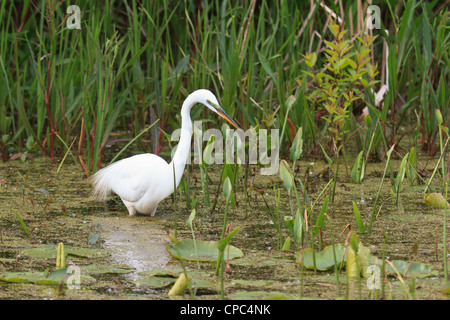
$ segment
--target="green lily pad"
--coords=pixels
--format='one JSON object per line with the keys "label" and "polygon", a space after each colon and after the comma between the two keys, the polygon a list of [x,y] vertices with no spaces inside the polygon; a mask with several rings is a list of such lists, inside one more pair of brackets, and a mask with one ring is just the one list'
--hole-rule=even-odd
{"label": "green lily pad", "polygon": [[[393,260],[391,262],[400,274],[403,275],[407,272],[407,275],[415,274],[418,278],[434,277],[438,275],[438,271],[432,269],[429,265],[417,262],[413,262],[411,263],[406,261],[398,260]],[[396,274],[395,270],[394,270],[390,264],[386,263],[386,272]]]}
{"label": "green lily pad", "polygon": [[174,284],[177,279],[178,278],[168,277],[150,277],[152,278],[141,279],[135,280],[134,283],[138,286],[143,286],[153,288],[164,288]]}
{"label": "green lily pad", "polygon": [[[331,245],[326,247],[320,252],[314,251],[311,248],[302,249],[303,257],[302,261],[300,261],[300,252],[295,253],[296,262],[299,263],[301,262],[306,269],[314,270],[314,266],[313,253],[314,252],[315,264],[316,269],[321,271],[325,271],[331,269],[335,265],[333,252],[333,246]],[[339,268],[343,256],[345,251],[345,245],[341,244],[336,244],[334,247],[335,249],[336,259]],[[346,257],[344,257],[345,262]]]}
{"label": "green lily pad", "polygon": [[130,273],[134,271],[135,269],[134,267],[124,266],[107,266],[93,265],[89,265],[87,266],[83,266],[82,268],[89,273],[98,274],[114,273],[119,274]]}
{"label": "green lily pad", "polygon": [[[178,259],[193,261],[197,261],[197,256],[193,240],[191,239],[178,241],[176,245],[174,244],[170,244],[165,248],[172,256]],[[201,261],[215,261],[218,259],[219,251],[217,247],[217,241],[207,241],[197,240],[195,241],[198,254],[198,259]],[[238,258],[243,256],[242,251],[234,246],[228,245],[224,251],[224,255],[230,259]]]}
{"label": "green lily pad", "polygon": [[[87,248],[73,247],[68,245],[64,245],[65,254],[79,257],[90,258],[95,258],[107,256],[110,254],[106,251],[101,249],[91,249]],[[25,249],[21,252],[26,255],[31,257],[44,258],[50,258],[55,259],[57,254],[57,245],[49,245],[30,249]]]}
{"label": "green lily pad", "polygon": [[8,273],[4,273],[0,274],[0,280],[3,281],[7,282],[28,283],[32,283],[36,282],[40,279],[46,278],[45,277],[44,272],[10,272]]}
{"label": "green lily pad", "polygon": [[[0,274],[0,281],[16,283],[30,283],[48,285],[59,285],[63,280],[67,273],[67,268],[63,268],[55,271],[49,274],[47,271],[41,272],[37,271],[23,272],[12,272],[4,273]],[[87,284],[95,282],[95,278],[85,275],[80,275],[81,284]]]}
{"label": "green lily pad", "polygon": [[199,288],[205,289],[212,288],[216,288],[218,285],[218,283],[210,280],[202,279],[197,279],[193,278],[192,280],[191,278],[191,286],[194,288],[201,289]]}
{"label": "green lily pad", "polygon": [[181,268],[177,268],[179,269],[167,269],[169,270],[161,269],[155,269],[147,270],[139,272],[140,275],[152,276],[161,277],[172,277],[177,278],[182,271],[183,273],[183,269]]}

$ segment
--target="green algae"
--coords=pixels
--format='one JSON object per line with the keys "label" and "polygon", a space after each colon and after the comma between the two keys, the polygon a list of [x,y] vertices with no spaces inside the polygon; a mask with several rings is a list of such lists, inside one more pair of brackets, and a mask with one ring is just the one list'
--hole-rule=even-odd
{"label": "green algae", "polygon": [[[162,202],[155,217],[128,215],[122,203],[113,197],[107,202],[100,202],[89,197],[90,187],[77,165],[66,163],[58,175],[50,162],[43,158],[28,162],[9,162],[1,165],[0,198],[3,205],[0,212],[0,224],[2,239],[0,250],[0,273],[37,273],[54,268],[53,256],[43,259],[23,254],[24,250],[55,245],[62,241],[66,246],[90,249],[89,237],[92,233],[99,234],[97,245],[109,254],[89,257],[68,255],[69,262],[82,268],[91,265],[119,268],[125,265],[131,267],[124,273],[90,273],[96,281],[82,286],[81,291],[67,290],[63,296],[56,291],[41,290],[33,283],[11,283],[1,282],[0,299],[40,299],[45,298],[78,299],[166,299],[170,280],[153,279],[144,273],[148,270],[181,268],[179,262],[167,253],[166,248],[170,242],[165,229],[174,230],[173,204],[170,198]],[[277,213],[283,216],[290,214],[289,197],[280,179],[255,175],[252,184],[264,193],[250,191],[248,198],[242,187],[242,181],[237,178],[236,191],[237,206],[229,209],[228,222],[241,228],[232,241],[233,245],[242,250],[243,257],[228,261],[231,274],[226,274],[225,285],[228,298],[268,299],[273,298],[298,299],[300,286],[304,289],[302,298],[337,299],[335,276],[331,271],[316,273],[312,270],[303,270],[303,282],[300,283],[301,274],[293,252],[281,252],[279,247],[280,235],[275,227]],[[442,245],[440,236],[442,228],[442,210],[427,207],[423,202],[423,188],[405,186],[400,193],[398,205],[394,206],[389,198],[390,184],[385,183],[380,200],[381,209],[374,220],[372,233],[359,234],[360,240],[378,257],[382,256],[382,231],[387,232],[386,254],[389,260],[424,263],[437,273],[426,279],[416,278],[416,299],[448,299],[448,295],[442,294]],[[335,204],[329,207],[328,214],[333,216],[334,239],[338,242],[345,241],[347,226],[357,231],[351,201],[357,203],[363,222],[367,224],[384,165],[368,163],[365,177],[361,184],[351,184],[342,176],[336,187]],[[191,196],[199,200],[200,204],[194,224],[197,239],[207,241],[217,240],[222,230],[224,203],[220,195],[214,213],[203,207],[200,181],[192,180]],[[317,198],[326,182],[327,164],[321,161],[302,161],[297,162],[300,172],[308,172],[308,178],[301,176],[311,202],[317,202],[309,220],[316,221],[324,198]],[[188,218],[190,210],[186,206],[185,193],[179,190],[177,196],[180,220],[178,224],[178,238],[191,239],[191,230],[180,221]],[[202,262],[199,280],[215,283],[213,262]],[[218,287],[205,285],[205,289],[197,291],[197,299],[217,299]],[[390,277],[391,298],[404,299],[403,287],[394,277]],[[325,223],[322,232],[323,248],[331,244],[329,226]],[[32,233],[28,238],[12,210],[18,212]],[[197,270],[196,262],[185,262],[188,274],[194,274]],[[211,167],[208,171],[212,181],[217,182],[219,173]],[[281,198],[277,209],[275,188],[280,190]],[[282,226],[280,236],[289,237],[289,230]],[[417,242],[419,248],[416,255],[412,248]],[[147,280],[161,285],[144,285]],[[368,291],[364,284],[362,290]],[[211,193],[211,199],[217,196]]]}

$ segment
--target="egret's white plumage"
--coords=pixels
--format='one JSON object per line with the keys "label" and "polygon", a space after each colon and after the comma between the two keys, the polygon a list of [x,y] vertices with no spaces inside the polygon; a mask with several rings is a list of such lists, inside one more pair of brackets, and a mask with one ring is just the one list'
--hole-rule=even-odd
{"label": "egret's white plumage", "polygon": [[193,106],[197,103],[202,103],[216,113],[223,117],[239,130],[237,124],[220,107],[214,94],[208,90],[200,89],[190,94],[183,103],[181,110],[181,114],[182,122],[180,139],[175,153],[171,162],[167,163],[164,159],[156,155],[148,153],[133,156],[114,163],[102,169],[92,176],[91,181],[93,185],[93,194],[98,197],[105,198],[112,193],[119,195],[131,215],[138,213],[154,215],[159,203],[174,192],[174,178],[173,174],[175,170],[175,182],[177,187],[182,177],[191,145],[192,131],[192,122],[190,116],[190,112]]}

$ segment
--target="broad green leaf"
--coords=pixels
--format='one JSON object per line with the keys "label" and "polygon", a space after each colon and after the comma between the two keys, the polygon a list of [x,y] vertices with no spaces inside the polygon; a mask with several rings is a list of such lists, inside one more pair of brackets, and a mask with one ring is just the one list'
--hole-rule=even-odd
{"label": "broad green leaf", "polygon": [[[68,246],[64,246],[66,255],[70,255],[87,258],[94,258],[107,256],[110,254],[106,251],[101,249],[93,249],[76,247]],[[57,245],[46,245],[48,246],[43,246],[35,248],[22,250],[22,253],[26,255],[31,257],[44,258],[49,258],[56,259],[57,253]]]}
{"label": "broad green leaf", "polygon": [[94,274],[110,274],[108,273],[119,274],[130,273],[134,271],[135,269],[134,267],[126,266],[122,266],[102,265],[87,265],[89,266],[85,266],[81,267],[81,268],[89,273]]}
{"label": "broad green leaf", "polygon": [[302,127],[300,127],[297,132],[294,139],[293,143],[290,150],[290,158],[292,161],[297,160],[298,160],[303,151],[303,137],[302,139],[303,132]]}
{"label": "broad green leaf", "polygon": [[177,268],[173,269],[152,269],[139,272],[140,275],[144,275],[152,277],[172,277],[176,278],[183,270],[182,268]]}
{"label": "broad green leaf", "polygon": [[353,167],[351,172],[351,176],[352,180],[358,183],[361,183],[364,177],[365,173],[365,160],[364,155],[362,150],[358,155],[356,159]]}
{"label": "broad green leaf", "polygon": [[[411,275],[413,274],[420,278],[430,277],[434,277],[438,275],[438,271],[433,269],[428,265],[423,263],[415,262],[411,262],[399,260],[393,260],[391,262],[400,274],[405,275]],[[386,272],[390,273],[395,274],[395,272],[389,264],[386,264]]]}
{"label": "broad green leaf", "polygon": [[262,67],[275,83],[276,83],[276,79],[274,74],[271,69],[269,63],[266,58],[261,52],[257,51],[257,54]]}
{"label": "broad green leaf", "polygon": [[391,193],[393,196],[393,200],[394,204],[396,204],[398,200],[399,193],[401,189],[402,183],[404,179],[406,168],[407,160],[408,162],[409,153],[407,153],[402,160],[399,169],[397,176],[391,189]]}
{"label": "broad green leaf", "polygon": [[143,286],[153,288],[164,288],[169,286],[173,284],[176,280],[176,278],[170,277],[163,277],[157,276],[159,277],[153,277],[146,279],[138,279],[133,282],[138,286]]}
{"label": "broad green leaf", "polygon": [[285,241],[282,247],[282,251],[286,250],[290,250],[290,237],[287,237],[285,240]]}
{"label": "broad green leaf", "polygon": [[325,217],[325,213],[327,212],[329,195],[328,194],[325,198],[324,202],[318,216],[316,221],[315,226],[317,226],[320,228],[313,228],[313,233],[317,233],[316,234],[320,233],[320,230],[323,230],[324,221]]}
{"label": "broad green leaf", "polygon": [[[59,285],[66,275],[67,269],[63,268],[49,274],[48,271],[41,272],[37,271],[21,272],[9,272],[0,274],[0,281],[8,282],[25,283],[32,283],[46,285]],[[96,282],[95,278],[85,275],[80,274],[80,278],[81,284],[88,284]]]}
{"label": "broad green leaf", "polygon": [[353,209],[359,232],[361,233],[365,233],[366,230],[365,229],[364,223],[362,219],[358,208],[355,202],[353,201],[352,200],[353,205]]}
{"label": "broad green leaf", "polygon": [[[333,251],[333,246],[331,245],[326,247],[320,252],[314,251],[314,254],[316,269],[320,271],[325,271],[330,269],[335,266]],[[307,248],[295,254],[297,264],[300,263],[300,255],[303,255],[301,262],[306,269],[314,270],[313,249]],[[346,260],[345,246],[342,244],[335,244],[334,247],[336,255],[336,261],[339,267],[341,262]]]}
{"label": "broad green leaf", "polygon": [[232,189],[232,185],[230,180],[228,176],[227,176],[223,184],[223,192],[224,194],[226,199],[229,200],[231,195]]}
{"label": "broad green leaf", "polygon": [[[188,219],[187,218],[187,222],[188,226],[192,227],[192,223],[194,219],[196,214],[196,210],[194,208],[191,212],[191,213]],[[228,182],[229,180],[227,176]]]}
{"label": "broad green leaf", "polygon": [[[360,276],[366,277],[370,274],[367,274],[367,269],[370,264],[371,256],[370,251],[367,247],[363,246],[361,242],[359,242],[356,236],[352,238],[357,242],[355,247],[351,245],[347,247],[348,251],[346,265],[346,270],[349,277],[354,277],[356,278]],[[357,250],[353,249],[357,246]]]}
{"label": "broad green leaf", "polygon": [[348,64],[354,69],[358,68],[357,67],[356,63],[352,60],[352,59],[348,58],[346,59],[347,63]]}
{"label": "broad green leaf", "polygon": [[284,182],[285,187],[288,191],[291,190],[294,184],[294,183],[291,170],[290,170],[289,166],[285,160],[281,160],[280,163],[279,169],[280,175],[281,180]]}
{"label": "broad green leaf", "polygon": [[285,216],[284,219],[284,223],[285,225],[292,234],[294,231],[294,217],[290,216]]}
{"label": "broad green leaf", "polygon": [[[170,244],[165,248],[172,256],[178,259],[193,261],[197,261],[197,258],[193,240],[192,239],[180,240],[177,244]],[[217,247],[217,241],[210,241],[196,240],[196,244],[198,255],[199,261],[216,261],[219,255],[219,250]],[[229,244],[225,250],[225,256],[230,259],[239,258],[243,256],[243,254],[241,250]]]}

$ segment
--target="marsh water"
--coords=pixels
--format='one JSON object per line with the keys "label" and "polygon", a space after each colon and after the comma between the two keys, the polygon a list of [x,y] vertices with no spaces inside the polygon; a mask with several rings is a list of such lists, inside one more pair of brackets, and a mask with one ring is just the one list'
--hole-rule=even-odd
{"label": "marsh water", "polygon": [[[65,162],[57,173],[59,163],[53,164],[46,157],[23,161],[17,160],[0,164],[0,274],[54,271],[56,259],[28,256],[24,250],[62,243],[66,246],[101,249],[105,254],[93,257],[67,255],[66,264],[80,266],[83,273],[92,277],[92,281],[81,284],[80,289],[70,289],[59,286],[29,282],[0,282],[0,299],[168,299],[168,292],[183,266],[195,277],[205,281],[193,291],[196,299],[220,299],[219,279],[215,274],[215,263],[201,262],[199,271],[196,261],[183,261],[183,265],[165,249],[171,242],[166,232],[177,232],[177,239],[192,239],[191,230],[186,223],[189,214],[184,191],[180,188],[177,193],[176,203],[169,197],[161,203],[154,217],[142,215],[129,216],[126,209],[116,196],[105,202],[90,198],[90,186],[78,164]],[[236,182],[236,207],[229,207],[228,223],[240,229],[230,243],[242,251],[243,256],[229,261],[224,282],[226,299],[308,298],[317,299],[338,299],[336,277],[333,269],[326,271],[307,270],[294,260],[295,247],[282,251],[280,236],[276,228],[277,223],[281,224],[282,239],[292,236],[282,222],[285,216],[291,215],[289,197],[279,176],[250,176],[248,182],[252,187],[245,196],[242,171]],[[433,276],[401,277],[387,275],[385,298],[400,299],[411,298],[410,293],[416,299],[448,299],[443,273],[442,235],[443,225],[443,210],[424,206],[424,184],[410,186],[405,181],[397,205],[393,204],[390,193],[391,182],[388,177],[383,185],[379,209],[373,223],[372,233],[358,233],[360,242],[370,249],[372,255],[381,258],[383,253],[383,231],[387,235],[384,250],[387,259],[423,263],[436,272]],[[357,184],[350,182],[343,169],[336,187],[335,203],[329,206],[328,214],[332,219],[333,240],[337,243],[345,243],[349,230],[357,230],[351,201],[357,204],[365,224],[369,223],[369,218],[386,162],[369,163],[363,183]],[[191,166],[190,195],[199,201],[197,214],[193,224],[196,240],[220,240],[225,207],[223,195],[220,187],[215,211],[204,207],[199,166]],[[329,180],[329,171],[325,161],[314,159],[304,159],[297,163],[296,179],[303,181],[311,202],[317,201],[309,218],[314,222],[323,202],[323,197],[318,197]],[[365,278],[359,286],[349,286],[344,267],[339,273],[342,297],[347,290],[349,299],[374,299],[373,292],[367,288]],[[220,168],[211,166],[208,171],[213,183],[209,186],[211,202],[215,199]],[[418,164],[425,179],[430,176],[438,159],[423,159]],[[113,271],[97,273],[86,271],[83,266],[110,267],[123,267],[126,272]],[[323,247],[332,244],[330,226],[326,222],[322,235]],[[397,170],[400,160],[393,160],[393,169]],[[187,289],[182,298],[191,299]],[[279,191],[280,201],[276,206],[276,195]],[[433,191],[441,192],[438,185]]]}

